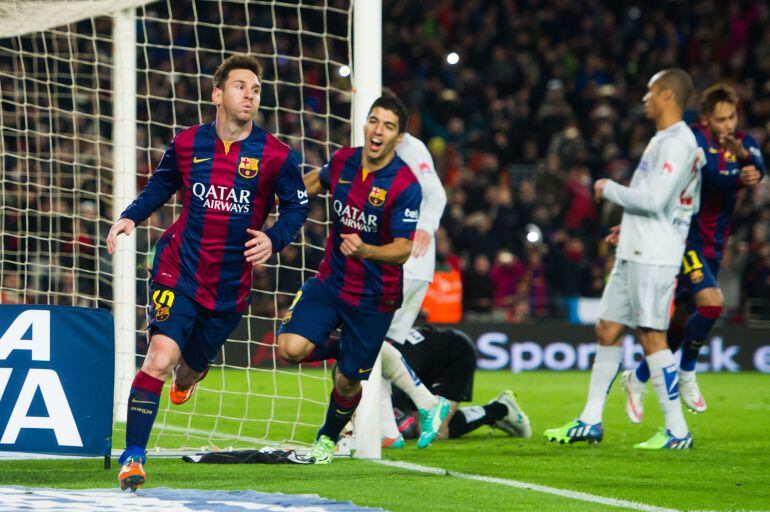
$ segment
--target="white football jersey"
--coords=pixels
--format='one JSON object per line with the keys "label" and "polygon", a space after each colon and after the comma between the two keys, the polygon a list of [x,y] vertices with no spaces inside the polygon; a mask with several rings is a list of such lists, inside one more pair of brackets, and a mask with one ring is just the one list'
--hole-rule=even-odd
{"label": "white football jersey", "polygon": [[427,148],[423,142],[406,132],[402,142],[396,147],[396,153],[410,168],[418,180],[422,191],[422,199],[420,209],[420,215],[417,227],[431,234],[432,238],[426,254],[419,258],[410,257],[403,267],[404,271],[404,279],[411,279],[432,282],[435,269],[435,240],[433,236],[437,230],[447,201],[445,190],[435,170],[434,162]]}
{"label": "white football jersey", "polygon": [[604,190],[604,196],[607,200],[624,207],[617,258],[647,264],[680,266],[692,215],[700,208],[700,167],[705,163],[698,154],[696,138],[687,124],[680,121],[656,133],[648,144],[634,173],[629,188],[610,180]]}

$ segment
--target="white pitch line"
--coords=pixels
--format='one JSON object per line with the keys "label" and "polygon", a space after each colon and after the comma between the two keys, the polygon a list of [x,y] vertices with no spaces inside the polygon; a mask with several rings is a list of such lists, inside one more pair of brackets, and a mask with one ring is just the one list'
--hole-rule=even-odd
{"label": "white pitch line", "polygon": [[501,485],[559,496],[564,498],[647,512],[680,512],[676,509],[665,508],[632,501],[605,497],[577,491],[566,490],[542,485],[513,480],[451,471],[440,468],[399,461],[383,460],[371,460],[376,463],[407,470],[438,475],[443,475]]}

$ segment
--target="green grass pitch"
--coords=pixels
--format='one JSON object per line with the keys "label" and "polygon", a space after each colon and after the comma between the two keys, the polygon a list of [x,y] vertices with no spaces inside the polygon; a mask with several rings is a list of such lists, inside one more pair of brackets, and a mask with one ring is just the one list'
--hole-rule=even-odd
{"label": "green grass pitch", "polygon": [[[616,385],[609,396],[605,419],[605,439],[599,446],[561,446],[548,443],[541,434],[544,429],[562,424],[580,413],[588,384],[588,372],[539,372],[516,374],[505,372],[477,372],[474,392],[475,402],[481,405],[505,388],[514,389],[533,423],[533,439],[515,439],[487,426],[462,439],[437,441],[427,450],[417,450],[413,440],[403,449],[384,452],[383,457],[458,472],[508,479],[681,510],[762,510],[770,508],[770,428],[770,376],[752,373],[700,375],[699,382],[710,407],[703,416],[686,415],[695,440],[695,449],[683,452],[639,452],[631,446],[650,437],[663,421],[653,392],[648,393],[645,400],[647,415],[642,425],[632,425],[624,418],[622,390]],[[361,460],[339,459],[329,466],[231,466],[187,464],[178,459],[156,458],[147,463],[148,486],[317,494],[331,499],[350,500],[359,505],[382,507],[393,511],[496,510],[613,510],[617,508],[500,485],[441,475],[422,474]],[[314,431],[310,426],[294,429],[289,425],[299,409],[313,422],[320,421],[328,385],[321,379],[296,379],[288,372],[277,378],[287,380],[280,389],[302,385],[304,395],[319,403],[299,405],[296,401],[245,397],[236,393],[220,402],[213,391],[203,391],[197,401],[182,407],[212,415],[194,423],[195,414],[166,416],[164,423],[204,431],[218,421],[217,428],[260,438],[269,427],[269,436],[311,440]],[[75,460],[0,461],[0,485],[20,485],[32,487],[105,488],[116,486],[116,469],[102,471],[100,459]],[[276,389],[276,376],[250,377],[248,382],[233,371],[206,382],[212,388],[218,378],[227,390],[249,387],[254,393],[268,395]],[[244,406],[256,417],[259,406],[268,409],[275,422],[243,422],[218,418],[240,418]],[[222,445],[245,446],[229,438],[216,441]],[[116,432],[116,445],[122,444],[122,432]]]}

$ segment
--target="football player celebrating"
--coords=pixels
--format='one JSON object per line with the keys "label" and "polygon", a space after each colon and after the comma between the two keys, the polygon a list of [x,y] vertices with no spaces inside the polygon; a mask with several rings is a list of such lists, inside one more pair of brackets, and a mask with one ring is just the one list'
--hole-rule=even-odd
{"label": "football player celebrating", "polygon": [[[299,168],[289,148],[253,121],[260,104],[261,83],[261,64],[251,56],[235,55],[225,60],[213,74],[212,101],[216,107],[216,121],[196,125],[177,134],[141,194],[129,205],[109,232],[106,242],[110,255],[116,250],[117,237],[121,234],[129,235],[137,225],[166,203],[179,188],[185,188],[180,216],[158,241],[151,274],[149,324],[150,345],[141,369],[134,378],[128,401],[125,450],[121,456],[120,487],[134,491],[145,482],[146,447],[155,418],[164,382],[174,373],[170,394],[172,403],[180,404],[189,399],[197,382],[205,376],[208,366],[239,322],[249,303],[252,269],[293,241],[308,215],[307,196]],[[276,194],[280,205],[280,217],[270,229],[260,231],[274,205]]]}
{"label": "football player celebrating", "polygon": [[[394,314],[402,302],[403,265],[412,251],[412,241],[419,218],[421,191],[419,183],[407,164],[395,154],[396,145],[403,139],[407,118],[407,108],[394,96],[382,96],[373,103],[364,126],[365,146],[356,148],[348,147],[339,149],[321,170],[308,173],[304,178],[308,193],[312,196],[327,190],[331,193],[331,223],[324,256],[317,275],[306,282],[298,293],[279,330],[278,340],[279,354],[286,362],[297,363],[329,359],[332,350],[338,352],[333,387],[325,421],[310,453],[317,463],[331,463],[340,433],[351,417],[361,399],[361,380],[366,380],[376,360]],[[341,327],[342,333],[338,343],[329,342],[329,334]]]}

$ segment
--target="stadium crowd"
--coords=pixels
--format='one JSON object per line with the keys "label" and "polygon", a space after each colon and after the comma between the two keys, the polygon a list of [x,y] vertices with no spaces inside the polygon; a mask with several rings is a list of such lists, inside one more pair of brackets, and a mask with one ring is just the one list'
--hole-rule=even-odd
{"label": "stadium crowd", "polygon": [[[450,199],[437,237],[439,268],[457,270],[465,283],[462,306],[468,318],[517,321],[565,315],[565,297],[598,297],[613,263],[613,252],[602,241],[609,227],[619,222],[621,211],[607,203],[600,207],[593,201],[592,181],[604,177],[627,182],[654,127],[642,117],[641,100],[648,78],[660,68],[681,66],[690,72],[699,91],[718,80],[734,83],[740,95],[740,128],[749,129],[769,156],[770,147],[770,7],[760,1],[640,3],[632,7],[613,2],[544,0],[444,0],[429,2],[384,1],[384,82],[406,101],[412,112],[408,131],[427,142]],[[326,116],[329,102],[343,120],[349,113],[348,80],[335,74],[328,98],[321,88],[325,71],[323,46],[288,33],[275,33],[275,40],[252,27],[271,26],[274,14],[254,13],[246,24],[242,6],[227,3],[197,15],[234,27],[223,38],[215,24],[201,26],[179,23],[166,30],[163,7],[148,7],[145,36],[150,44],[140,46],[138,147],[139,169],[139,191],[174,130],[208,118],[209,76],[223,49],[266,55],[283,54],[266,65],[265,78],[278,87],[266,87],[261,121],[284,137],[310,168],[324,162],[335,147],[348,141],[348,126]],[[109,150],[86,138],[50,137],[42,128],[25,138],[16,130],[45,113],[43,108],[20,117],[12,103],[3,102],[3,138],[9,154],[28,152],[43,156],[36,159],[7,158],[3,179],[8,209],[3,230],[3,302],[41,300],[28,290],[56,291],[54,301],[88,303],[89,295],[109,300],[111,266],[101,243],[113,217]],[[770,179],[743,195],[720,280],[731,320],[741,321],[749,307],[770,298]],[[281,266],[263,269],[257,279],[253,315],[276,318],[322,255],[324,206],[313,202],[303,251],[291,246],[280,257]],[[95,123],[93,113],[110,110],[97,90],[110,90],[109,68],[99,69],[97,54],[105,61],[109,50],[82,40],[76,76],[95,82],[83,85],[80,109],[88,114],[63,121],[60,131],[110,136],[110,123]],[[177,212],[167,207],[154,214],[138,248],[146,254]],[[276,9],[275,21],[282,26],[299,27],[295,9]],[[3,96],[11,98],[21,81],[3,80]],[[8,54],[0,58],[4,77],[17,69]],[[332,16],[329,32],[346,33],[345,21]],[[317,12],[305,13],[302,28],[318,25]],[[66,112],[72,96],[60,94],[56,107]],[[697,97],[687,111],[688,121],[697,121]],[[446,62],[449,51],[460,55],[457,65]],[[55,173],[44,167],[57,154]],[[252,26],[246,38],[235,27]],[[79,180],[67,178],[79,164]],[[202,40],[210,52],[193,50]],[[190,15],[174,8],[175,20]],[[346,55],[344,46],[333,49],[336,55]],[[66,68],[56,78],[66,81]]]}
{"label": "stadium crowd", "polygon": [[[689,71],[699,91],[720,80],[735,84],[740,96],[739,128],[750,129],[768,156],[770,149],[770,7],[761,1],[642,3],[632,7],[622,3],[590,1],[444,1],[423,3],[400,0],[387,3],[385,19],[385,81],[407,101],[414,113],[409,130],[429,143],[449,196],[438,250],[445,263],[459,268],[466,283],[463,306],[466,312],[517,321],[564,312],[563,299],[570,296],[599,297],[614,256],[602,240],[609,227],[618,223],[621,211],[607,203],[598,208],[592,197],[592,181],[605,177],[627,183],[654,128],[640,110],[647,79],[661,68],[681,66]],[[766,180],[743,195],[721,279],[731,319],[740,320],[749,300],[770,297],[770,181]],[[698,120],[696,96],[687,112],[688,123]],[[451,51],[460,55],[454,66],[445,59]]]}

